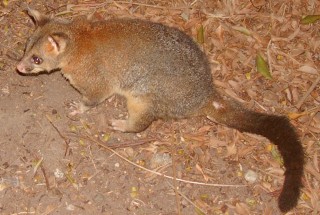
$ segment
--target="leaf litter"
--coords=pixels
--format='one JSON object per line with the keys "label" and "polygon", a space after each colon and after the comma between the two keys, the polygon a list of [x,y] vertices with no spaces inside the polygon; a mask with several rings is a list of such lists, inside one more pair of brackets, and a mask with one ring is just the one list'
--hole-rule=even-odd
{"label": "leaf litter", "polygon": [[[51,116],[60,134],[40,119],[51,107],[42,99],[46,92],[40,90],[47,81],[44,76],[35,78],[38,82],[12,74],[18,58],[9,56],[21,56],[22,45],[33,30],[31,22],[22,12],[25,8],[24,1],[3,1],[0,9],[1,29],[0,59],[2,63],[0,77],[0,89],[10,88],[10,91],[0,91],[1,109],[11,114],[16,114],[12,108],[5,106],[15,97],[19,99],[12,107],[19,103],[20,95],[26,95],[23,99],[31,111],[29,123],[37,121],[33,126],[41,131],[32,140],[32,128],[20,127],[27,132],[27,138],[17,139],[19,154],[2,143],[11,137],[0,135],[2,147],[8,154],[1,157],[1,164],[9,163],[2,169],[0,193],[6,192],[6,200],[0,206],[3,213],[62,213],[69,210],[84,213],[109,211],[112,215],[124,213],[121,207],[117,208],[115,202],[127,206],[131,214],[144,210],[150,212],[161,211],[174,212],[178,204],[185,204],[183,214],[218,214],[234,212],[240,214],[278,214],[276,199],[271,193],[279,190],[283,182],[282,162],[277,149],[264,138],[238,132],[204,119],[192,119],[175,122],[156,122],[146,131],[138,135],[115,133],[108,129],[103,118],[111,118],[117,116],[125,111],[121,100],[107,102],[106,107],[99,107],[84,116],[82,120],[65,118],[67,111],[63,108]],[[320,187],[319,158],[320,140],[319,114],[320,92],[319,87],[320,55],[319,16],[320,2],[303,0],[257,1],[234,0],[230,1],[83,1],[27,1],[31,7],[62,17],[69,18],[84,15],[91,19],[102,20],[114,17],[147,19],[176,27],[186,32],[198,42],[212,63],[213,75],[219,89],[255,110],[288,115],[300,134],[306,153],[306,163],[304,185],[298,207],[293,210],[294,214],[315,214],[320,211],[319,199]],[[198,182],[247,185],[244,172],[253,171],[258,175],[255,183],[244,188],[205,188],[195,184],[178,183],[180,195],[189,200],[187,201],[165,203],[171,197],[167,191],[173,188],[168,187],[162,178],[164,174],[170,176],[175,172],[178,178]],[[130,149],[117,149],[116,152],[133,163],[152,169],[149,162],[154,155],[164,155],[165,159],[155,166],[161,172],[159,177],[152,177],[132,164],[121,163],[124,159],[117,159],[114,153],[105,150],[82,137],[89,134],[91,138],[102,138],[103,144],[120,144],[125,141]],[[86,204],[100,185],[100,195],[110,197],[121,196],[121,192],[126,194],[119,200],[107,201],[104,205]],[[38,167],[46,169],[50,190],[60,197],[63,204],[53,201],[46,197],[45,179]],[[22,198],[19,206],[11,205],[10,199],[15,197],[14,192],[31,196],[31,203]],[[50,136],[53,140],[54,148],[33,144],[42,140],[41,144],[47,143]],[[34,167],[30,149],[41,158]],[[130,143],[153,139],[144,145],[130,147]],[[8,178],[17,179],[20,186],[14,186],[7,182]],[[44,196],[40,205],[40,200],[32,199],[31,195]],[[25,94],[25,84],[31,94],[35,94],[34,98]],[[54,176],[57,169],[63,173],[59,179]],[[171,152],[176,162],[173,169]],[[28,202],[29,208],[25,210],[24,202]],[[105,108],[109,108],[109,114],[105,114]],[[127,196],[134,199],[130,204]],[[142,179],[148,175],[150,180]],[[196,203],[196,207],[187,202]],[[16,137],[12,131],[12,139]],[[120,165],[115,169],[115,163]],[[63,86],[68,84],[62,81]]]}

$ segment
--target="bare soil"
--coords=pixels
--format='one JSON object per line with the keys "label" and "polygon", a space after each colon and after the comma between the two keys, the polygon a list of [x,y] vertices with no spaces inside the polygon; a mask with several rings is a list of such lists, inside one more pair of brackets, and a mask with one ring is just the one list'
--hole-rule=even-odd
{"label": "bare soil", "polygon": [[[288,114],[300,134],[306,153],[306,166],[303,191],[298,206],[288,214],[319,214],[320,182],[319,164],[320,136],[319,115],[320,92],[319,88],[320,48],[320,21],[305,25],[299,23],[304,15],[320,14],[320,1],[286,0],[275,1],[172,1],[168,2],[156,1],[83,1],[79,0],[69,1],[56,0],[40,1],[3,0],[0,4],[0,196],[0,214],[159,214],[280,214],[277,205],[277,198],[283,182],[284,169],[277,150],[267,139],[254,135],[241,133],[203,118],[195,118],[176,121],[156,121],[144,132],[137,134],[129,134],[113,131],[108,124],[109,120],[127,117],[124,98],[115,96],[84,114],[70,117],[72,102],[80,101],[80,96],[58,72],[33,76],[24,76],[17,73],[15,67],[22,56],[25,42],[34,29],[32,22],[24,12],[27,4],[43,13],[52,14],[70,19],[75,16],[83,15],[99,19],[114,17],[126,17],[147,19],[178,27],[194,38],[208,55],[217,87],[223,92],[243,102],[245,106],[260,111],[278,114]],[[272,80],[267,79],[257,72],[254,58],[260,52],[269,63]],[[251,170],[258,177],[250,183],[246,177]]]}

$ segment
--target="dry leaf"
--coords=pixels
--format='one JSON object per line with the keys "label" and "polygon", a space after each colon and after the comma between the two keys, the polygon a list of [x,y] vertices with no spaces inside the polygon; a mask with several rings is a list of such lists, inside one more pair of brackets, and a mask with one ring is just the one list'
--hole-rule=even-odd
{"label": "dry leaf", "polygon": [[8,185],[4,183],[0,183],[0,192],[4,190],[8,187]]}
{"label": "dry leaf", "polygon": [[209,138],[211,139],[210,140],[209,143],[210,147],[217,148],[222,146],[226,146],[228,144],[224,141],[222,141],[213,136]]}
{"label": "dry leaf", "polygon": [[202,168],[201,168],[199,164],[196,164],[196,169],[201,172],[201,173],[203,176],[205,181],[208,182],[209,178],[208,177],[204,172]]}
{"label": "dry leaf", "polygon": [[227,148],[227,152],[226,157],[231,156],[229,155],[233,155],[237,153],[237,148],[235,144],[232,144],[226,147]]}
{"label": "dry leaf", "polygon": [[303,72],[310,74],[319,74],[319,72],[317,71],[318,70],[310,66],[306,65],[302,66],[297,70]]}
{"label": "dry leaf", "polygon": [[294,120],[302,116],[309,114],[308,112],[297,113],[291,112],[287,114],[288,118]]}
{"label": "dry leaf", "polygon": [[223,29],[221,25],[219,25],[219,26],[216,30],[215,32],[219,39],[222,44],[223,40],[224,36],[223,38],[224,33]]}
{"label": "dry leaf", "polygon": [[208,125],[204,125],[206,126],[203,126],[200,128],[198,130],[199,133],[207,132],[212,130],[212,126]]}
{"label": "dry leaf", "polygon": [[246,215],[250,214],[250,212],[249,208],[246,204],[242,203],[237,203],[236,206],[235,210],[238,214],[242,215]]}

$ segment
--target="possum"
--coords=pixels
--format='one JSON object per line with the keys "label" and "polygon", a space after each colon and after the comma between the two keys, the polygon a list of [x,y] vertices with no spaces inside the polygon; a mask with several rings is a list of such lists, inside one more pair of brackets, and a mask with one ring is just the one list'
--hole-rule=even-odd
{"label": "possum", "polygon": [[59,70],[82,95],[82,102],[79,108],[79,112],[83,112],[90,108],[95,106],[114,94],[122,95],[126,100],[128,113],[128,120],[111,120],[113,129],[125,132],[142,132],[154,121],[158,119],[177,119],[198,116],[206,116],[212,120],[243,132],[247,132],[264,136],[277,146],[283,158],[285,170],[285,177],[283,187],[279,197],[278,206],[282,212],[287,212],[297,205],[302,185],[304,158],[303,148],[296,131],[287,117],[283,116],[257,112],[248,109],[238,102],[219,93],[214,86],[209,61],[205,54],[193,39],[183,32],[175,28],[158,23],[136,19],[112,19],[104,21],[91,21],[84,18],[76,18],[72,20],[50,17],[30,8],[28,12],[36,26],[36,30],[27,42],[24,56],[18,64],[17,69],[20,73],[29,74]]}

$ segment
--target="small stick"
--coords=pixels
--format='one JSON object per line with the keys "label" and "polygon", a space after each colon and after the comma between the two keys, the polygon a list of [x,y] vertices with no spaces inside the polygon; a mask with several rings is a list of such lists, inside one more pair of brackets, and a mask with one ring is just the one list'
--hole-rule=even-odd
{"label": "small stick", "polygon": [[[155,141],[158,139],[156,138],[148,138],[137,141],[128,141],[122,142],[118,144],[111,144],[107,146],[112,149],[123,148],[135,146],[141,145],[145,144],[149,142]],[[82,138],[84,139],[91,140],[91,139],[86,136],[73,133],[69,133],[69,135]]]}
{"label": "small stick", "polygon": [[[97,140],[91,136],[87,135],[87,139],[101,147],[108,150],[116,155],[120,158],[132,165],[147,172],[173,180],[174,180],[186,183],[199,185],[217,187],[245,187],[248,185],[238,185],[224,184],[210,183],[198,182],[176,178],[163,174],[159,172],[148,169],[133,162],[124,157],[114,150],[109,147],[104,145],[102,141],[98,140]],[[47,118],[51,125],[53,126],[60,136],[60,137],[64,139],[68,147],[69,147],[68,139],[62,135],[58,128],[55,126],[49,117],[48,115]]]}
{"label": "small stick", "polygon": [[193,202],[186,196],[182,193],[176,189],[175,188],[170,182],[166,181],[169,186],[173,189],[177,191],[175,192],[178,192],[180,196],[182,196],[185,200],[191,204],[199,210],[204,214],[208,214],[205,212],[206,211],[202,209]]}
{"label": "small stick", "polygon": [[[147,172],[173,180],[175,179],[174,178],[174,177],[163,174],[162,173],[151,170],[137,164],[129,160],[114,150],[109,147],[104,145],[101,141],[97,140],[90,136],[87,137],[92,141],[92,142],[105,149],[113,153],[119,157],[120,158],[132,165]],[[245,187],[248,185],[238,185],[224,184],[210,183],[198,182],[186,180],[178,178],[177,178],[174,180],[178,181],[190,184],[194,184],[199,185],[217,187]]]}
{"label": "small stick", "polygon": [[271,41],[270,39],[267,47],[267,53],[268,61],[269,71],[272,76],[273,71],[272,70],[272,64],[271,59],[272,61],[270,51],[270,47],[272,43],[272,39]]}
{"label": "small stick", "polygon": [[[178,213],[178,215],[179,215],[183,214],[181,212],[180,197],[179,194],[177,181],[176,178],[177,178],[176,169],[175,153],[176,149],[175,151],[175,145],[171,147],[172,160],[172,164],[173,178],[174,178],[173,183],[174,184],[173,186],[170,184],[173,188],[175,192],[176,202]],[[177,141],[177,138],[175,134],[175,141]]]}
{"label": "small stick", "polygon": [[171,8],[163,6],[155,5],[141,3],[135,2],[119,1],[115,1],[112,3],[117,4],[117,3],[124,4],[130,4],[135,5],[148,7],[160,9],[175,10],[182,10],[190,7],[187,6],[183,7],[181,7]]}
{"label": "small stick", "polygon": [[50,186],[49,182],[45,169],[43,165],[43,162],[44,158],[42,157],[41,159],[35,154],[31,152],[29,152],[37,161],[38,159],[38,166],[37,164],[34,170],[34,177],[37,171],[37,170],[39,166],[43,174],[44,180],[45,178],[45,183],[48,191],[49,189],[50,191]]}
{"label": "small stick", "polygon": [[320,81],[320,74],[318,77],[311,86],[308,90],[300,100],[297,104],[296,106],[299,110],[300,108],[306,99],[309,95],[314,89]]}
{"label": "small stick", "polygon": [[41,163],[40,167],[44,177],[46,186],[48,191],[49,189],[50,191],[50,184],[45,170],[42,164]]}
{"label": "small stick", "polygon": [[54,124],[51,119],[47,114],[46,117],[49,122],[52,126],[57,132],[59,135],[64,141],[66,145],[66,147],[64,157],[66,157],[69,147],[70,140],[68,139],[64,136],[63,136],[59,130]]}

